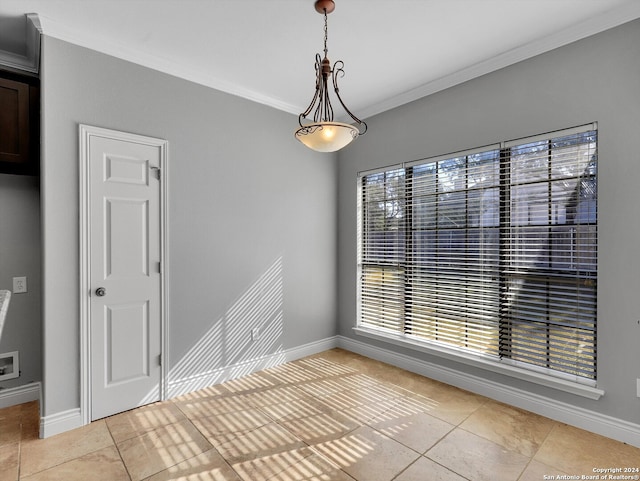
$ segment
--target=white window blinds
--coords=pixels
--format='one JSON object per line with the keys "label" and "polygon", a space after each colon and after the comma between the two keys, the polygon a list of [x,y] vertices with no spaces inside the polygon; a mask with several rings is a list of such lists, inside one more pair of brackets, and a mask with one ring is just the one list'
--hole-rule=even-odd
{"label": "white window blinds", "polygon": [[380,172],[362,174],[359,178],[359,325],[385,330],[503,362],[594,380],[596,376],[596,275],[597,271],[596,160],[596,129],[592,125],[460,154],[415,162]]}
{"label": "white window blinds", "polygon": [[365,266],[361,272],[361,322],[371,326],[399,331],[403,331],[405,288],[405,213],[406,201],[404,168],[369,175],[362,178],[361,239],[361,257]]}

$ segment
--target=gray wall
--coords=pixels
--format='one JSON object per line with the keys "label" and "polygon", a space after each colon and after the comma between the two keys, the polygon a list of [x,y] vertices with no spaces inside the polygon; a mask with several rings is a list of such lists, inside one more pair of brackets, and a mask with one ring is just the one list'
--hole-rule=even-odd
{"label": "gray wall", "polygon": [[39,178],[30,176],[0,174],[0,289],[13,290],[12,278],[18,276],[27,276],[28,293],[12,294],[0,344],[0,354],[15,351],[19,351],[20,377],[0,382],[0,389],[14,387],[40,381],[42,376],[41,315],[41,260],[40,209]]}
{"label": "gray wall", "polygon": [[[292,138],[297,117],[276,110],[52,38],[44,36],[42,60],[43,124],[42,172],[44,347],[44,416],[48,416],[79,407],[78,178],[78,123],[85,123],[169,140],[169,322],[171,382],[334,336],[337,303],[336,280],[336,214],[337,190],[335,157],[310,152]],[[249,328],[260,327],[266,335],[257,343],[250,343]]]}
{"label": "gray wall", "polygon": [[[635,21],[481,77],[368,119],[370,133],[339,154],[338,297],[339,334],[410,356],[540,394],[581,407],[635,423],[640,423],[640,400],[636,396],[636,378],[640,378],[640,328],[638,309],[638,294],[640,290],[640,271],[638,207],[640,203],[640,152],[636,144],[640,130],[640,21]],[[599,195],[598,386],[607,393],[597,402],[450,362],[424,354],[356,336],[352,330],[356,321],[356,176],[359,171],[461,150],[587,123],[596,120],[599,126]]]}

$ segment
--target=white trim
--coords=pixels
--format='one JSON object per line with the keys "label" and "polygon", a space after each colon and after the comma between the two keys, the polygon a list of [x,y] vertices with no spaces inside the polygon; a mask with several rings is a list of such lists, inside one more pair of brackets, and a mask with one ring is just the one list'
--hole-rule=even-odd
{"label": "white trim", "polygon": [[309,356],[335,348],[338,346],[338,336],[332,336],[332,337],[323,339],[292,348],[284,351],[286,362],[289,362]]}
{"label": "white trim", "polygon": [[115,43],[107,40],[84,36],[60,23],[45,17],[41,17],[45,35],[106,54],[130,62],[224,92],[262,104],[293,114],[298,115],[302,109],[297,105],[292,104],[254,90],[245,88],[235,83],[220,78],[216,78],[206,71],[206,66],[202,68],[191,68],[179,65],[172,61],[131,48],[126,45]]}
{"label": "white trim", "polygon": [[38,74],[40,65],[40,38],[42,31],[40,20],[37,14],[31,13],[25,15],[26,19],[26,30],[25,34],[26,54],[22,55],[0,49],[0,65],[19,71],[34,74]]}
{"label": "white trim", "polygon": [[75,408],[73,409],[50,415],[41,417],[40,422],[40,438],[46,438],[81,427],[86,424],[83,421],[83,416],[80,408]]}
{"label": "white trim", "polygon": [[[169,282],[168,241],[168,144],[166,140],[87,125],[79,124],[79,212],[80,256],[80,296],[80,406],[79,410],[83,425],[91,423],[91,375],[90,362],[91,358],[90,345],[90,234],[90,213],[88,208],[90,198],[89,139],[94,136],[154,146],[160,149],[160,235],[161,289],[160,298],[162,359],[168,359],[168,314],[169,310],[168,295]],[[167,386],[168,372],[167,363],[163,361],[161,369],[160,397],[162,401],[167,398]]]}
{"label": "white trim", "polygon": [[366,119],[372,116],[411,102],[470,80],[487,74],[574,42],[626,23],[640,17],[640,2],[631,2],[620,7],[598,15],[583,22],[552,35],[546,36],[538,40],[495,56],[486,60],[435,80],[361,110],[360,118]]}
{"label": "white trim", "polygon": [[[377,114],[394,108],[524,60],[628,22],[640,17],[640,2],[632,2],[617,8],[605,12],[567,29],[539,40],[503,53],[390,98],[361,110],[359,118],[366,119]],[[81,35],[69,28],[46,17],[41,17],[44,33],[49,36],[100,52],[231,94],[275,108],[296,115],[304,108],[246,88],[219,78],[214,78],[203,69],[185,68],[165,59],[150,55],[110,41]]]}
{"label": "white trim", "polygon": [[33,401],[41,401],[41,382],[35,382],[24,385],[0,390],[0,409],[8,407]]}
{"label": "white trim", "polygon": [[169,143],[165,142],[161,155],[160,164],[161,169],[160,172],[160,228],[161,232],[160,245],[161,271],[161,297],[160,301],[161,317],[161,336],[162,340],[161,353],[161,376],[160,395],[162,400],[166,400],[168,395],[169,355],[169,283],[169,186]]}
{"label": "white trim", "polygon": [[546,397],[470,374],[444,367],[433,363],[397,353],[342,336],[338,336],[338,347],[396,366],[401,368],[481,395],[570,425],[636,446],[640,448],[640,425],[582,408]]}
{"label": "white trim", "polygon": [[[206,385],[211,385],[239,377],[261,369],[298,359],[337,347],[396,366],[401,368],[484,396],[574,426],[635,446],[640,448],[640,425],[585,409],[482,378],[394,352],[342,336],[336,336],[289,349],[281,351],[246,362],[204,373],[199,376],[175,381],[169,386],[172,397],[199,389]],[[80,409],[76,408],[41,418],[40,437],[47,437],[80,427],[84,424]],[[36,399],[35,395],[40,392],[40,383],[12,389],[16,392],[20,389],[32,397],[20,402],[25,402]],[[3,391],[0,395],[0,407],[4,397],[10,397]],[[215,382],[203,384],[211,380]]]}
{"label": "white trim", "polygon": [[[244,362],[210,371],[184,379],[173,381],[168,387],[170,395],[165,399],[168,399],[219,383],[247,375],[258,370],[264,369],[338,347],[338,338],[335,336],[281,351]],[[40,437],[45,438],[87,425],[82,408],[75,408],[40,418]],[[16,398],[17,402],[8,405],[18,404],[36,399],[35,394],[40,394],[40,383],[34,383],[29,394],[33,399],[25,397],[21,398]],[[3,390],[0,394],[0,407],[3,407],[2,402],[4,394]],[[26,386],[22,388],[27,393]]]}
{"label": "white trim", "polygon": [[484,359],[483,357],[456,350],[448,346],[440,346],[415,339],[410,336],[360,326],[353,329],[356,334],[366,337],[408,348],[478,368],[519,379],[590,399],[597,400],[606,393],[594,386],[577,382],[572,376],[562,377],[556,377],[537,371],[519,368],[515,365],[490,359]]}
{"label": "white trim", "polygon": [[279,351],[236,364],[214,369],[184,378],[169,381],[169,399],[192,392],[214,385],[245,376],[254,372],[272,367],[334,348],[338,346],[338,340],[335,336],[293,348]]}
{"label": "white trim", "polygon": [[[598,400],[606,393],[597,387],[596,381],[568,373],[564,373],[508,359],[502,359],[495,355],[485,355],[473,353],[444,344],[419,338],[418,336],[383,328],[376,328],[359,321],[357,326],[353,328],[355,334],[404,347],[478,368],[490,371],[590,399]],[[597,121],[586,124],[493,144],[485,146],[398,164],[398,168],[427,163],[510,147],[555,138],[559,138],[586,132],[597,130]],[[362,173],[358,173],[357,186],[357,286],[358,297],[356,319],[362,319],[362,267],[363,232],[362,213],[363,209],[362,202],[363,192]],[[367,173],[384,173],[387,169],[382,170],[371,170]]]}

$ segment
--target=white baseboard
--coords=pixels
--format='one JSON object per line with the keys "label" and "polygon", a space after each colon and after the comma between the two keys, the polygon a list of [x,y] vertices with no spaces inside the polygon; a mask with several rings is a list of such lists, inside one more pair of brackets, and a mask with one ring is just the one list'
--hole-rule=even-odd
{"label": "white baseboard", "polygon": [[171,379],[171,374],[169,374],[167,397],[169,399],[210,386],[241,377],[263,369],[272,367],[337,347],[338,343],[337,337],[335,336],[289,349],[277,352],[232,365],[219,368],[178,379]]}
{"label": "white baseboard", "polygon": [[452,369],[397,353],[339,335],[336,346],[401,368],[484,396],[573,426],[635,446],[640,448],[640,425],[554,400],[553,399]]}
{"label": "white baseboard", "polygon": [[[256,371],[291,361],[337,347],[338,341],[336,336],[268,355],[237,364],[198,374],[187,378],[170,381],[168,388],[168,399],[209,386],[246,375]],[[40,437],[45,438],[84,426],[83,418],[80,407],[42,417],[40,424]],[[38,397],[39,395],[39,382],[38,384]],[[2,398],[0,393],[0,403]]]}
{"label": "white baseboard", "polygon": [[[169,386],[168,394],[170,398],[252,373],[256,371],[298,359],[337,347],[345,349],[425,376],[549,418],[635,446],[640,448],[640,425],[588,410],[469,374],[417,359],[342,336],[336,336],[258,358],[242,363],[217,369],[184,379],[174,380]],[[76,408],[40,418],[40,436],[44,438],[83,426],[80,409]],[[41,387],[39,382],[0,391],[0,408],[40,399]]]}
{"label": "white baseboard", "polygon": [[10,388],[0,390],[0,408],[4,408],[33,401],[40,401],[41,397],[41,382],[34,382],[36,383],[31,383],[21,386]]}
{"label": "white baseboard", "polygon": [[300,346],[286,350],[285,352],[286,356],[286,362],[292,361],[338,347],[338,336],[332,336],[334,337],[327,338]]}
{"label": "white baseboard", "polygon": [[[41,417],[40,422],[40,438],[49,437],[79,427],[83,425],[80,413],[80,408],[70,410],[48,416]],[[33,401],[39,401],[42,407],[41,394],[41,383],[37,382],[22,386],[0,390],[0,408],[8,407]]]}
{"label": "white baseboard", "polygon": [[83,421],[79,407],[73,409],[42,417],[40,423],[40,438],[46,438],[74,429],[78,428],[83,426]]}

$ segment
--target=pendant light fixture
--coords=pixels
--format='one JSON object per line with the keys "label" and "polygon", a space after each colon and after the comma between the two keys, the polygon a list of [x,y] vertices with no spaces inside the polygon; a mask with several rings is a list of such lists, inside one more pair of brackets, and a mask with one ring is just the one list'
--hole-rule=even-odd
{"label": "pendant light fixture", "polygon": [[[337,80],[344,75],[344,63],[340,60],[336,61],[332,67],[327,55],[327,40],[328,36],[327,15],[335,10],[335,4],[333,0],[315,0],[315,10],[324,15],[324,58],[321,59],[320,54],[316,54],[315,68],[316,72],[316,85],[314,97],[306,110],[298,116],[300,126],[295,133],[295,137],[307,147],[320,152],[333,152],[341,149],[366,132],[367,124],[355,116],[345,105],[340,95]],[[334,113],[329,96],[329,82],[333,83],[333,89],[338,100],[347,114],[354,120],[356,125],[334,121]],[[303,123],[313,111],[313,122]]]}

